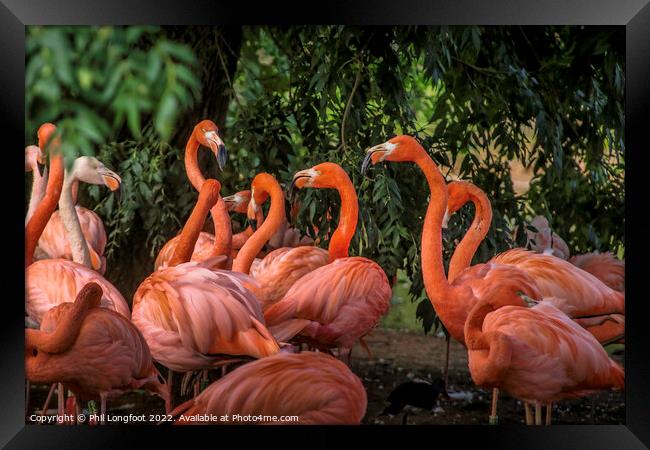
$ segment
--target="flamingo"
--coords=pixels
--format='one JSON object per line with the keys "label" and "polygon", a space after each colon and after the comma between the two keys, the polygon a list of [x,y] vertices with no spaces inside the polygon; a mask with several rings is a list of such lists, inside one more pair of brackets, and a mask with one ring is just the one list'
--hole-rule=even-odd
{"label": "flamingo", "polygon": [[358,218],[358,202],[354,187],[346,172],[336,163],[326,162],[298,172],[293,177],[292,187],[300,189],[305,187],[337,189],[341,199],[341,212],[338,226],[330,241],[328,264],[315,269],[296,281],[281,300],[266,309],[265,318],[270,329],[279,341],[287,341],[295,337],[299,340],[305,340],[310,345],[321,348],[337,347],[348,351],[348,358],[355,341],[363,337],[375,327],[382,316],[388,312],[392,290],[384,270],[376,263],[368,258],[348,256],[349,244],[355,232]]}
{"label": "flamingo", "polygon": [[[621,297],[623,296],[604,285],[595,277],[558,258],[529,252],[524,252],[531,260],[526,264],[519,264],[517,259],[512,265],[528,272],[538,286],[543,297],[553,297],[558,291],[564,295],[563,300],[553,299],[559,308],[586,328],[602,343],[608,343],[621,338],[624,334],[624,310],[613,309],[613,315],[603,311],[603,299],[596,296],[598,291]],[[478,187],[467,181],[455,181],[448,184],[449,197],[446,217],[452,214],[470,200],[475,206],[475,215],[474,222],[454,253],[450,262],[448,276],[451,281],[469,265],[474,254],[489,230],[492,214],[490,202],[486,194]],[[509,255],[514,249],[495,256],[491,261],[500,264],[508,264],[512,259]],[[515,248],[519,255],[523,251]],[[559,289],[553,284],[560,284]],[[528,268],[534,266],[534,271]],[[537,266],[532,265],[536,260]]]}
{"label": "flamingo", "polygon": [[259,173],[253,180],[251,189],[252,197],[248,207],[249,222],[253,220],[265,201],[270,198],[271,204],[268,214],[264,222],[246,242],[239,251],[233,263],[232,270],[246,274],[250,273],[260,286],[256,293],[264,311],[282,298],[293,284],[304,275],[323,265],[327,264],[328,260],[344,252],[347,256],[347,244],[342,249],[339,242],[331,240],[329,251],[314,246],[282,247],[269,253],[251,270],[254,260],[266,242],[271,238],[286,219],[285,215],[284,196],[282,189],[277,181],[272,175],[265,173]]}
{"label": "flamingo", "polygon": [[[382,161],[415,162],[423,172],[429,185],[431,201],[428,206],[422,233],[422,273],[426,292],[439,318],[453,338],[465,345],[464,325],[469,311],[478,301],[488,295],[493,286],[500,286],[503,292],[509,292],[513,295],[520,293],[530,298],[538,299],[542,297],[542,289],[548,289],[547,285],[540,288],[538,279],[547,280],[546,273],[536,279],[531,276],[528,270],[499,262],[498,258],[493,258],[487,263],[468,267],[471,261],[470,253],[456,248],[454,264],[450,264],[450,280],[445,276],[442,258],[442,228],[448,204],[448,192],[446,183],[437,166],[421,145],[412,136],[402,135],[368,149],[362,168],[362,173],[366,171],[370,163],[376,164]],[[614,305],[607,304],[602,297],[590,298],[584,293],[581,285],[577,283],[574,304],[569,303],[565,298],[546,297],[544,301],[551,301],[579,317],[584,310],[590,311],[584,315],[601,314],[608,314],[622,305],[622,299],[615,299]],[[496,423],[496,405],[498,390],[493,393],[492,411],[490,417],[490,423]],[[482,217],[478,211],[474,223],[485,230]],[[476,245],[475,240],[466,240],[457,247],[461,248]]]}
{"label": "flamingo", "polygon": [[541,425],[541,402],[547,405],[546,424],[551,425],[551,403],[562,399],[579,397],[604,389],[624,389],[625,377],[623,369],[611,359],[596,339],[550,302],[541,302],[529,308],[524,302],[495,285],[492,295],[483,297],[470,311],[465,326],[465,340],[468,350],[469,369],[474,382],[478,385],[503,389],[512,396],[526,402],[526,424],[532,424],[528,403],[536,403],[536,424]]}
{"label": "flamingo", "polygon": [[106,401],[110,397],[119,395],[128,390],[145,388],[160,396],[168,404],[169,392],[164,380],[154,365],[147,345],[141,334],[129,319],[111,310],[99,307],[103,289],[96,283],[88,283],[78,292],[74,303],[68,302],[57,305],[45,314],[39,330],[25,329],[25,370],[27,379],[33,382],[45,383],[62,382],[72,391],[77,399],[85,401],[100,399],[102,420],[106,411]]}
{"label": "flamingo", "polygon": [[47,179],[47,169],[44,165],[44,155],[40,147],[33,145],[25,147],[25,172],[33,172],[33,177],[32,186],[28,211],[26,215],[25,223],[26,225],[34,212],[38,204],[43,198],[45,194]]}
{"label": "flamingo", "polygon": [[198,235],[209,211],[218,211],[221,217],[215,217],[215,223],[225,223],[229,229],[218,231],[231,237],[228,214],[219,193],[221,186],[217,180],[206,180],[201,187],[198,200],[182,231],[174,254],[168,267],[154,272],[140,284],[134,296],[132,320],[142,333],[150,348],[154,359],[173,371],[188,372],[207,369],[239,361],[244,357],[261,358],[279,352],[279,345],[264,325],[264,319],[256,297],[247,287],[255,284],[254,280],[243,274],[213,269],[211,259],[225,260],[227,255],[214,244],[212,258],[202,262],[189,262]]}
{"label": "flamingo", "polygon": [[[281,353],[252,362],[238,368],[210,385],[198,396],[178,406],[171,414],[177,418],[176,424],[226,423],[314,425],[359,424],[366,413],[367,396],[361,381],[344,363],[326,354],[314,352]],[[275,416],[284,421],[273,421],[269,419],[252,422],[239,421],[233,414],[244,416]],[[191,416],[203,415],[207,420],[192,421]],[[292,421],[287,416],[298,416],[298,421]]]}
{"label": "flamingo", "polygon": [[[205,119],[199,122],[194,128],[186,144],[184,162],[187,176],[194,189],[199,192],[205,180],[201,172],[198,161],[198,151],[201,146],[209,148],[214,154],[220,169],[224,168],[227,158],[226,148],[221,138],[218,126],[213,121]],[[215,242],[215,235],[202,231],[196,241],[191,261],[204,261],[212,252]],[[174,254],[180,235],[178,235],[167,242],[158,253],[154,265],[154,271],[167,267]],[[217,241],[220,252],[230,245],[230,237],[220,237]],[[221,217],[215,209],[212,217]],[[221,228],[221,224],[215,224],[215,228]],[[221,266],[225,267],[226,261]]]}
{"label": "flamingo", "polygon": [[[81,229],[90,255],[92,268],[103,275],[106,269],[106,259],[104,253],[107,241],[107,234],[102,219],[93,211],[75,204],[75,210],[79,220]],[[72,253],[69,242],[65,237],[66,230],[59,211],[55,211],[48,222],[39,240],[35,259],[47,259],[60,258],[72,260]],[[111,178],[106,178],[106,182],[110,183],[109,187],[119,194],[119,181]],[[74,205],[76,201],[78,186],[78,180],[71,187]]]}
{"label": "flamingo", "polygon": [[533,251],[546,254],[550,254],[569,261],[570,263],[583,270],[590,273],[600,280],[609,287],[620,292],[625,292],[625,262],[616,258],[609,252],[602,253],[594,252],[578,255],[570,256],[570,251],[567,245],[562,238],[552,231],[546,218],[542,216],[536,216],[531,223],[537,231],[527,230],[528,243]]}
{"label": "flamingo", "polygon": [[[91,282],[99,284],[102,289],[102,305],[119,313],[125,317],[130,319],[130,310],[124,298],[116,288],[98,273],[92,270],[87,246],[82,234],[72,199],[71,186],[75,180],[106,186],[116,190],[120,180],[118,175],[106,168],[95,158],[85,156],[76,159],[71,170],[64,175],[63,158],[58,149],[60,140],[57,136],[49,147],[52,153],[49,178],[45,196],[36,209],[26,228],[26,274],[25,305],[27,321],[31,326],[38,327],[45,313],[54,306],[74,299],[83,286]],[[60,214],[66,227],[66,235],[72,250],[73,262],[62,258],[41,260],[32,263],[34,250],[41,234],[56,206],[59,201]],[[49,123],[41,126],[39,130],[39,141],[48,142],[56,131],[55,126]]]}

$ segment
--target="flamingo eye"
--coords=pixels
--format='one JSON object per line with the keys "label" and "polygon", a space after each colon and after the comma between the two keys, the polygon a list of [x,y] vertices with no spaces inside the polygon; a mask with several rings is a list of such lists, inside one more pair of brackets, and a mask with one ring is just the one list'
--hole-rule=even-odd
{"label": "flamingo eye", "polygon": [[33,357],[36,357],[38,354],[38,350],[35,348],[31,350],[33,351],[31,352]]}

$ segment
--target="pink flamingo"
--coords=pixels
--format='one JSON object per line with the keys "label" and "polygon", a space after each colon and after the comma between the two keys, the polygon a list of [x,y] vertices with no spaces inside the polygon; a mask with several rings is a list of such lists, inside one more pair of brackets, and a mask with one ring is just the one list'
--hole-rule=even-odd
{"label": "pink flamingo", "polygon": [[239,251],[233,263],[232,270],[246,274],[250,273],[259,285],[256,294],[264,310],[282,298],[293,284],[304,275],[323,265],[327,264],[329,260],[344,251],[347,256],[347,247],[341,250],[339,242],[332,240],[330,244],[330,251],[311,246],[301,246],[293,248],[285,247],[277,249],[271,252],[251,270],[254,261],[266,242],[275,234],[282,223],[286,221],[284,201],[284,195],[278,182],[271,174],[261,173],[256,175],[252,183],[252,196],[248,209],[249,222],[253,220],[265,201],[270,198],[271,204],[268,214],[264,222],[246,242]]}
{"label": "pink flamingo", "polygon": [[348,256],[349,244],[355,232],[358,218],[358,203],[355,189],[346,172],[337,164],[326,162],[296,173],[291,186],[300,189],[304,187],[337,189],[341,199],[341,212],[338,226],[330,241],[328,264],[315,269],[296,281],[281,300],[266,309],[265,318],[270,329],[279,341],[287,341],[295,337],[300,341],[305,341],[312,346],[322,348],[338,347],[349,351],[356,340],[362,338],[375,327],[380,319],[388,310],[392,291],[385,272],[378,264],[368,258]]}
{"label": "pink flamingo", "polygon": [[[101,400],[102,423],[106,408],[106,402],[109,397],[120,395],[128,390],[145,388],[160,396],[168,406],[169,392],[162,377],[154,365],[147,345],[139,331],[130,321],[114,311],[99,307],[103,289],[96,283],[89,283],[78,291],[75,302],[60,303],[45,314],[39,330],[25,329],[25,369],[27,379],[33,382],[46,383],[62,382],[74,393],[77,401]],[[62,403],[58,407],[61,414]]]}
{"label": "pink flamingo", "polygon": [[182,231],[174,254],[167,268],[156,271],[141,283],[134,296],[132,320],[144,336],[151,350],[154,359],[174,371],[187,372],[212,368],[240,360],[243,356],[260,358],[279,352],[279,346],[264,324],[264,319],[255,295],[245,286],[255,285],[255,281],[245,275],[224,270],[212,269],[213,260],[225,261],[226,255],[215,243],[211,258],[203,262],[189,262],[197,238],[210,209],[220,211],[214,223],[223,223],[228,229],[219,231],[230,238],[229,220],[225,205],[219,194],[221,186],[217,180],[206,180],[200,190],[198,201]]}
{"label": "pink flamingo", "polygon": [[[412,136],[400,135],[369,149],[362,165],[362,172],[366,171],[370,163],[376,164],[382,161],[415,162],[426,176],[430,191],[430,200],[425,218],[422,235],[422,273],[426,292],[437,314],[452,338],[465,345],[464,327],[468,312],[479,300],[489,295],[494,286],[500,286],[501,292],[515,295],[522,293],[528,297],[538,299],[542,297],[538,283],[529,275],[528,271],[507,265],[497,263],[494,259],[487,263],[469,267],[468,252],[461,252],[457,258],[461,257],[468,262],[456,263],[455,267],[466,267],[455,279],[450,266],[453,282],[449,281],[445,275],[442,257],[442,226],[448,203],[447,185],[437,166],[421,145]],[[490,421],[495,424],[498,392],[494,391]],[[599,308],[605,309],[601,314],[609,312],[596,297],[593,308],[597,314]]]}
{"label": "pink flamingo", "polygon": [[470,311],[465,326],[465,341],[467,345],[470,372],[475,383],[482,386],[499,388],[504,390],[514,397],[526,402],[526,424],[533,424],[528,404],[536,403],[536,424],[541,425],[541,402],[547,405],[546,424],[551,425],[551,403],[567,398],[583,396],[602,389],[624,389],[625,377],[623,369],[610,359],[606,352],[596,339],[548,301],[541,302],[530,308],[507,292],[502,292],[497,284],[492,295],[483,297]]}
{"label": "pink flamingo", "polygon": [[[214,154],[220,169],[224,168],[227,158],[226,148],[221,138],[219,129],[215,123],[210,120],[201,120],[194,128],[186,144],[184,162],[187,176],[194,189],[199,192],[205,180],[201,172],[198,161],[198,151],[201,146],[209,148]],[[196,241],[191,261],[205,261],[212,252],[215,242],[215,235],[205,232],[201,232]],[[165,244],[155,259],[154,270],[158,270],[169,266],[169,262],[173,257],[180,235],[177,235]],[[226,246],[230,246],[230,237],[227,239],[221,238],[216,241],[223,247],[219,247],[220,254],[230,254],[223,252]],[[225,267],[228,261],[220,263],[220,268]],[[217,218],[219,214],[216,209],[212,215]]]}
{"label": "pink flamingo", "polygon": [[606,285],[614,290],[625,293],[625,262],[616,258],[609,252],[602,253],[594,252],[578,255],[570,256],[570,251],[567,245],[562,238],[552,231],[546,218],[542,216],[536,216],[530,224],[535,227],[536,231],[526,229],[529,244],[532,250],[539,253],[550,254],[568,261],[577,267],[592,274]]}
{"label": "pink flamingo", "polygon": [[[73,300],[83,286],[91,282],[99,284],[103,291],[102,306],[112,309],[130,319],[130,311],[127,303],[117,289],[99,274],[92,270],[87,246],[82,234],[72,199],[71,185],[76,180],[94,184],[113,186],[107,179],[119,181],[119,176],[106,168],[96,158],[82,157],[76,159],[71,171],[64,175],[63,158],[58,149],[60,140],[57,136],[50,146],[51,156],[50,172],[46,193],[26,227],[26,249],[25,253],[26,269],[26,287],[25,304],[27,319],[31,326],[38,327],[44,314],[55,305]],[[63,259],[47,259],[32,263],[34,250],[41,234],[56,206],[59,201],[60,214],[66,227],[66,236],[69,241],[74,261]],[[44,124],[39,130],[39,141],[48,142],[56,130],[53,124]]]}
{"label": "pink flamingo", "polygon": [[[233,424],[269,424],[314,425],[359,424],[366,413],[367,396],[361,381],[344,363],[328,355],[314,352],[304,352],[296,354],[281,353],[252,362],[240,367],[213,383],[198,396],[178,406],[171,414],[178,418],[176,424],[226,423]],[[234,417],[233,413],[243,416],[277,416],[279,421],[243,422]],[[229,417],[225,420],[190,421],[189,417],[199,415],[218,417]],[[298,416],[298,421],[292,420],[288,416]]]}

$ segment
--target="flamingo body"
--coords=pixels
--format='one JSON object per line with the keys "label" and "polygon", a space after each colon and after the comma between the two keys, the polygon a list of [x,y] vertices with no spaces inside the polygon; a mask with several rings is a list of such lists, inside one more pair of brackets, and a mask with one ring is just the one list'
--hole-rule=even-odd
{"label": "flamingo body", "polygon": [[[107,241],[107,237],[104,225],[101,219],[95,212],[80,206],[75,206],[76,211],[84,238],[88,247],[93,268],[103,275],[106,268],[106,258],[103,256]],[[69,242],[65,234],[65,228],[60,216],[59,211],[55,211],[48,222],[38,242],[38,247],[36,255],[36,259],[54,259],[59,258],[72,260],[72,253]]]}
{"label": "flamingo body", "polygon": [[305,275],[293,285],[282,299],[265,311],[265,317],[268,325],[278,340],[286,341],[299,334],[316,342],[319,346],[350,348],[357,339],[364,336],[376,326],[380,318],[388,311],[391,294],[391,289],[383,269],[373,261],[362,257],[339,258],[331,263],[316,269]]}
{"label": "flamingo body", "polygon": [[[183,414],[177,424],[196,424],[201,422],[188,422],[181,418],[201,414],[211,414],[217,417],[228,414],[230,420],[214,422],[216,424],[228,423],[233,424],[277,424],[310,425],[359,424],[365,414],[367,403],[367,396],[361,381],[343,362],[322,353],[310,352],[304,352],[296,354],[281,353],[249,363],[236,369],[221,379],[213,383],[195,398],[179,406],[172,414],[176,415]],[[270,421],[242,422],[233,418],[233,413],[242,415],[285,416],[299,416],[299,421],[274,422]]]}
{"label": "flamingo body", "polygon": [[47,311],[60,304],[73,301],[84,286],[91,282],[97,283],[102,289],[101,306],[115,311],[128,319],[131,317],[129,307],[121,293],[109,282],[98,273],[82,265],[66,259],[47,259],[35,262],[26,269],[25,310],[29,321],[36,325],[40,324]]}
{"label": "flamingo body", "polygon": [[592,274],[610,288],[620,292],[625,292],[625,262],[616,258],[610,252],[601,253],[593,252],[585,254],[573,256],[568,261],[572,264],[581,269]]}
{"label": "flamingo body", "polygon": [[284,247],[272,251],[257,263],[251,266],[250,274],[260,285],[258,296],[264,310],[280,300],[294,284],[305,275],[328,263],[329,256],[328,251],[317,247],[306,246],[292,248]]}
{"label": "flamingo body", "polygon": [[[214,234],[201,231],[195,245],[191,260],[198,262],[203,261],[211,257],[214,246],[214,242],[215,238]],[[154,270],[160,270],[168,267],[180,238],[180,234],[166,242],[155,259]]]}
{"label": "flamingo body", "polygon": [[502,253],[494,257],[489,261],[498,264],[511,265],[524,271],[536,282],[543,297],[556,297],[561,300],[555,303],[562,311],[573,317],[620,313],[624,314],[625,308],[625,299],[623,294],[614,290],[607,286],[591,274],[562,259],[549,255],[539,254],[523,249],[516,248]]}
{"label": "flamingo body", "polygon": [[[624,373],[621,367],[611,360],[604,349],[590,333],[577,324],[550,302],[542,302],[531,308],[516,306],[504,306],[486,315],[481,332],[490,341],[500,340],[505,344],[499,349],[493,343],[489,349],[473,350],[471,344],[468,354],[470,371],[475,382],[480,385],[497,386],[516,398],[529,402],[539,401],[553,402],[568,398],[583,396],[602,389],[615,388],[624,389]],[[504,375],[498,380],[491,380],[490,352],[498,352],[508,363]]]}
{"label": "flamingo body", "polygon": [[278,344],[265,326],[261,310],[256,298],[244,285],[255,282],[245,275],[222,270],[211,270],[195,262],[188,262],[154,272],[139,287],[134,296],[132,320],[144,335],[155,359],[172,370],[181,372],[211,368],[236,357],[245,356],[260,358],[279,352]]}

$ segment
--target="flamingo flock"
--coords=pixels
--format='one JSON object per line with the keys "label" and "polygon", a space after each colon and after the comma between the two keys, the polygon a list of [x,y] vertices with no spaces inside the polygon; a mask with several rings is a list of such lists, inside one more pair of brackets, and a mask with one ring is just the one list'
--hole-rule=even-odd
{"label": "flamingo flock", "polygon": [[[262,172],[252,177],[250,189],[222,197],[222,180],[204,178],[198,166],[198,151],[209,148],[221,170],[227,163],[226,147],[217,124],[205,119],[193,128],[186,144],[184,161],[188,181],[197,193],[195,205],[181,230],[161,248],[149,276],[140,283],[130,304],[105,276],[106,231],[99,215],[76,204],[79,182],[99,185],[119,194],[121,178],[96,158],[80,157],[66,170],[60,148],[62,138],[53,124],[45,123],[38,129],[38,145],[25,148],[25,170],[32,173],[32,190],[26,219],[25,358],[27,382],[52,384],[42,415],[56,387],[59,416],[73,408],[78,413],[86,402],[98,400],[103,423],[108,400],[131,390],[143,389],[163,399],[165,411],[178,424],[237,423],[237,416],[280,417],[256,423],[331,424],[360,424],[366,414],[367,394],[361,381],[350,368],[352,348],[357,341],[372,355],[364,339],[388,312],[393,288],[381,266],[369,258],[350,255],[350,244],[357,229],[359,206],[355,187],[343,167],[328,161],[294,173],[288,195],[303,189],[336,189],[340,199],[339,223],[328,225],[329,247],[325,249],[290,226],[285,213],[285,194],[276,176]],[[624,371],[607,354],[602,345],[624,339],[624,264],[608,254],[581,255],[569,261],[568,246],[537,218],[528,240],[534,251],[512,248],[483,264],[471,265],[472,258],[490,228],[492,213],[489,199],[475,184],[458,181],[447,184],[435,163],[415,138],[403,135],[369,148],[360,171],[383,161],[413,162],[422,170],[431,193],[422,231],[421,265],[426,293],[448,333],[467,348],[470,374],[477,385],[494,389],[490,422],[495,422],[499,390],[524,402],[527,424],[541,424],[541,406],[547,406],[546,424],[551,424],[550,403],[607,389],[624,389]],[[450,216],[468,202],[475,204],[475,216],[470,228],[456,248],[446,275],[442,258],[442,230]],[[173,405],[174,372],[183,373],[182,394],[194,379],[189,400]],[[230,214],[246,214],[250,226],[234,234]],[[215,382],[209,383],[211,369],[222,370]],[[212,219],[213,233],[204,231],[208,214]],[[535,405],[535,421],[530,410]]]}

